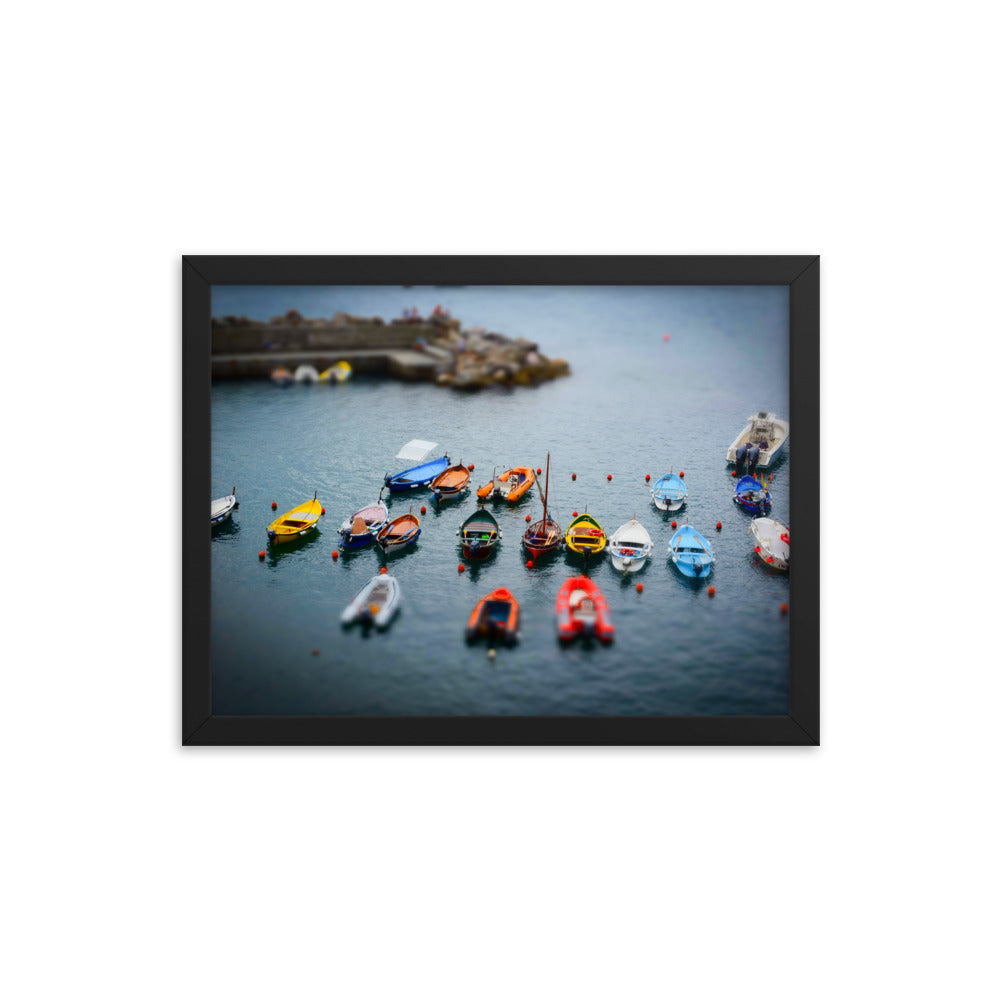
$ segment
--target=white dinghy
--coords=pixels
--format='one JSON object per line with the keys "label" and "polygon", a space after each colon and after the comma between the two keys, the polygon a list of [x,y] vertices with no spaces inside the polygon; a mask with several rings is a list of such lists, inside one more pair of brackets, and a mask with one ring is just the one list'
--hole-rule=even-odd
{"label": "white dinghy", "polygon": [[647,530],[633,517],[630,521],[620,526],[611,536],[608,546],[614,568],[624,572],[636,572],[643,566],[651,551],[653,544]]}
{"label": "white dinghy", "polygon": [[755,552],[766,566],[772,569],[787,572],[789,568],[790,538],[789,528],[777,521],[766,517],[758,517],[753,519],[748,530],[754,541]]}
{"label": "white dinghy", "polygon": [[341,618],[342,624],[349,625],[357,620],[365,624],[374,624],[378,629],[387,627],[399,606],[400,598],[400,588],[396,578],[385,573],[373,577],[343,611]]}

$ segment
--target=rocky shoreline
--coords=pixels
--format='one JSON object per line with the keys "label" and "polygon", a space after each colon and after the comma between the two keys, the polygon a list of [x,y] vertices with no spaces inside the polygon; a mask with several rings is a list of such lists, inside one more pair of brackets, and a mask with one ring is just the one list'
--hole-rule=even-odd
{"label": "rocky shoreline", "polygon": [[[231,315],[212,319],[213,375],[248,374],[247,364],[239,364],[240,359],[264,355],[276,365],[284,363],[281,356],[310,356],[317,365],[342,358],[353,364],[360,362],[359,371],[381,371],[402,378],[432,379],[439,386],[470,391],[495,386],[533,385],[570,374],[570,366],[564,359],[547,357],[536,342],[474,327],[463,329],[459,320],[437,310],[427,318],[411,315],[387,323],[380,317],[361,317],[339,312],[331,319],[307,318],[292,310],[265,323]],[[415,354],[420,363],[407,364],[405,356]],[[367,364],[373,360],[385,360],[385,364]],[[263,371],[253,370],[258,375],[270,374]]]}

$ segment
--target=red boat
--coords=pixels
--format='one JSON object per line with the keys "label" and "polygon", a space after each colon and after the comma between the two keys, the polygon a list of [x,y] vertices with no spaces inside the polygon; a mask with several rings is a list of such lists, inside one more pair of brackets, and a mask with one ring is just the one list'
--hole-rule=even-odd
{"label": "red boat", "polygon": [[466,628],[466,638],[470,643],[480,636],[499,640],[511,645],[516,642],[519,613],[519,604],[508,589],[501,587],[483,597],[477,604],[471,615]]}
{"label": "red boat", "polygon": [[610,618],[606,601],[603,595],[591,579],[581,576],[568,578],[560,589],[556,599],[557,623],[559,638],[565,641],[573,640],[577,635],[594,636],[606,642],[613,640],[615,630]]}

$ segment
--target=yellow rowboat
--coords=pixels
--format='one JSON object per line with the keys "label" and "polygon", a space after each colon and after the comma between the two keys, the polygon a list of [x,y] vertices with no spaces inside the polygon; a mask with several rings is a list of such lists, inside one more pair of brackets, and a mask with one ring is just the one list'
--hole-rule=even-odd
{"label": "yellow rowboat", "polygon": [[314,495],[313,501],[307,501],[280,516],[267,527],[267,534],[269,541],[276,544],[296,540],[306,535],[316,528],[322,512],[322,507]]}
{"label": "yellow rowboat", "polygon": [[597,554],[603,551],[607,543],[606,535],[603,529],[595,519],[586,512],[574,518],[567,529],[565,539],[567,547],[573,552],[580,554]]}

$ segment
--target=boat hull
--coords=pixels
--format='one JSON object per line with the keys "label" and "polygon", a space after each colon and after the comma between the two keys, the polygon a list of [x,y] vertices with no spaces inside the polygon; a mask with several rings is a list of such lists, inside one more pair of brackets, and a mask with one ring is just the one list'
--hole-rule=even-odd
{"label": "boat hull", "polygon": [[519,605],[507,588],[498,588],[477,602],[465,630],[466,641],[472,642],[480,638],[500,641],[512,646],[517,640],[517,632],[519,621]]}
{"label": "boat hull", "polygon": [[314,499],[294,508],[272,522],[266,529],[267,537],[272,544],[280,544],[299,540],[309,535],[316,530],[322,512],[322,508],[318,500]]}
{"label": "boat hull", "polygon": [[438,476],[447,469],[450,464],[450,460],[447,455],[425,464],[411,468],[395,474],[386,474],[384,484],[392,493],[403,493],[428,486]]}
{"label": "boat hull", "polygon": [[358,622],[381,629],[387,628],[399,607],[400,599],[400,588],[396,578],[387,574],[381,574],[372,578],[344,610],[341,616],[341,624],[348,625]]}
{"label": "boat hull", "polygon": [[615,628],[611,621],[606,601],[602,593],[588,577],[570,577],[562,586],[556,598],[557,630],[560,641],[571,641],[579,636],[594,637],[609,643],[614,637]]}
{"label": "boat hull", "polygon": [[704,536],[689,526],[683,526],[673,535],[669,543],[672,563],[682,575],[693,580],[706,579],[711,573],[714,562],[714,554]]}

